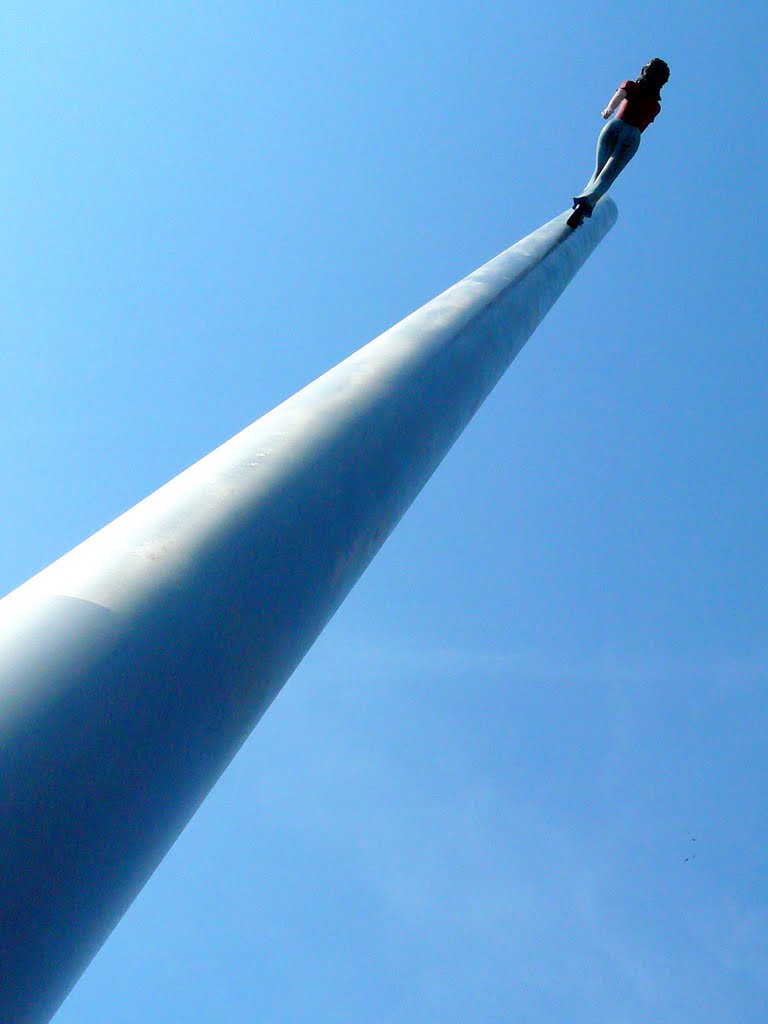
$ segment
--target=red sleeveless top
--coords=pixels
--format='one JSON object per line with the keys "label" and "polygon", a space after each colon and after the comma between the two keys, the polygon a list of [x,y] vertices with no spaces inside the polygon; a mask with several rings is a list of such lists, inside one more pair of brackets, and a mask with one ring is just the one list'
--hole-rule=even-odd
{"label": "red sleeveless top", "polygon": [[616,113],[616,117],[638,128],[642,133],[661,111],[661,106],[659,100],[636,82],[632,80],[628,80],[621,83],[620,88],[625,90],[627,94],[626,98],[621,102]]}

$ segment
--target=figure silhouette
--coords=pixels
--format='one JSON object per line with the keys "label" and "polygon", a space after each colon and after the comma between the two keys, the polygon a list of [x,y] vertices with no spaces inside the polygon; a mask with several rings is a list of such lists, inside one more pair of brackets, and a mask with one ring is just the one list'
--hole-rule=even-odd
{"label": "figure silhouette", "polygon": [[[590,217],[597,202],[608,190],[638,150],[642,133],[661,111],[660,91],[669,78],[669,66],[659,58],[653,58],[643,68],[637,80],[624,80],[602,113],[603,119],[609,121],[598,137],[595,171],[581,194],[573,199],[574,210],[567,222],[572,229],[578,227],[586,217]],[[609,120],[615,110],[617,115],[613,120]]]}

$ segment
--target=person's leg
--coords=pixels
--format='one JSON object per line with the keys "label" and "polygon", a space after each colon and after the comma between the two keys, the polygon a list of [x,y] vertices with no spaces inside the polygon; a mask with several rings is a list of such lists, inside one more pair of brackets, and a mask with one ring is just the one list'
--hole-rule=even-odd
{"label": "person's leg", "polygon": [[617,142],[619,137],[619,133],[615,127],[616,123],[615,119],[608,122],[601,131],[598,137],[596,152],[596,164],[595,169],[585,188],[585,192],[599,176],[611,155]]}
{"label": "person's leg", "polygon": [[[607,135],[603,142],[606,148],[612,143],[607,159],[580,196],[575,198],[575,203],[584,204],[589,217],[597,202],[608,190],[638,150],[641,134],[637,128],[617,119],[610,123],[616,126],[608,136],[604,128],[602,135]],[[598,146],[598,154],[602,147]]]}

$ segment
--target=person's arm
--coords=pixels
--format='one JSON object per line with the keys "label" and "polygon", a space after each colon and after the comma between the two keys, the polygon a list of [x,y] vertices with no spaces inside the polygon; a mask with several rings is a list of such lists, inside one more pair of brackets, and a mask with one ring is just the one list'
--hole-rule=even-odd
{"label": "person's arm", "polygon": [[612,97],[607,107],[602,112],[602,118],[608,120],[620,104],[626,97],[628,92],[623,88],[619,88]]}

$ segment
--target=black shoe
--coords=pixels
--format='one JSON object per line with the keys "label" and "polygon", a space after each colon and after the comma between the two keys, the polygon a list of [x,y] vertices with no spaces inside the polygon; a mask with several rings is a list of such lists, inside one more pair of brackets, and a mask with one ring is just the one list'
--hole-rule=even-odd
{"label": "black shoe", "polygon": [[573,229],[575,229],[582,224],[584,219],[587,214],[584,203],[580,203],[575,208],[567,220],[567,225]]}

